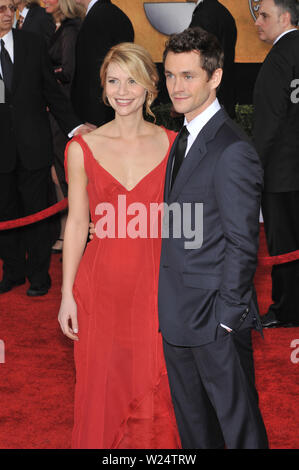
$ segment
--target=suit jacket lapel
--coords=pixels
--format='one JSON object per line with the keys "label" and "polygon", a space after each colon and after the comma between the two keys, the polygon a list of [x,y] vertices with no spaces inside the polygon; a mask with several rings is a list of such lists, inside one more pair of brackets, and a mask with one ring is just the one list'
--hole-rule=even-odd
{"label": "suit jacket lapel", "polygon": [[26,50],[24,46],[24,44],[21,37],[22,33],[23,32],[13,29],[14,49],[14,66],[13,77],[12,90],[12,94],[14,94],[16,88],[19,80],[22,75],[23,71],[25,68]]}
{"label": "suit jacket lapel", "polygon": [[184,160],[181,166],[169,195],[169,203],[174,202],[181,191],[185,186],[189,178],[193,173],[195,169],[199,164],[202,159],[206,154],[206,148],[205,141],[200,138],[202,132],[200,132],[197,137]]}
{"label": "suit jacket lapel", "polygon": [[23,23],[23,28],[25,24],[26,25],[26,29],[29,27],[32,22],[34,18],[34,8],[35,8],[34,6],[28,9],[30,10],[28,11]]}
{"label": "suit jacket lapel", "polygon": [[[187,181],[194,172],[195,169],[200,163],[207,153],[207,149],[206,144],[213,139],[216,133],[224,121],[228,119],[226,112],[221,108],[208,122],[199,133],[183,162],[178,173],[173,186],[169,194],[170,176],[172,166],[166,170],[168,170],[166,174],[167,182],[166,180],[165,190],[167,189],[169,195],[167,202],[171,203],[174,202],[179,194],[186,185]],[[176,140],[172,148],[172,158],[169,158],[168,167],[173,160],[174,151]]]}

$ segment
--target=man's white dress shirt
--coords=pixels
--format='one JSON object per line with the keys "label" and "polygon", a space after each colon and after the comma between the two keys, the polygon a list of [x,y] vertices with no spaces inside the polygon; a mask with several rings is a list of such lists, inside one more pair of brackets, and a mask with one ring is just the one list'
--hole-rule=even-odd
{"label": "man's white dress shirt", "polygon": [[[14,47],[12,30],[11,29],[8,33],[1,38],[0,39],[3,39],[5,47],[10,56],[12,63],[14,63]],[[1,61],[0,63],[0,73],[2,77],[2,72]],[[1,52],[1,41],[0,43],[0,54]]]}
{"label": "man's white dress shirt", "polygon": [[189,133],[186,151],[185,156],[187,155],[191,147],[197,136],[202,129],[207,123],[221,108],[217,97],[211,105],[189,122],[185,117],[184,123]]}
{"label": "man's white dress shirt", "polygon": [[86,15],[85,16],[87,15],[90,10],[98,0],[91,0],[91,1],[88,6],[86,11]]}
{"label": "man's white dress shirt", "polygon": [[293,28],[291,29],[286,31],[281,34],[277,37],[273,43],[273,45],[277,43],[283,36],[293,31],[297,31],[297,28]]}

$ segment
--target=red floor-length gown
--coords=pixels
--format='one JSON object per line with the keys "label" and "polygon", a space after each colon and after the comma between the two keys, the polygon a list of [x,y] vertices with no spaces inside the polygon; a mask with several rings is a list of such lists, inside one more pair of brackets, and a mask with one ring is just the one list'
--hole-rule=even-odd
{"label": "red floor-length gown", "polygon": [[[79,341],[75,343],[76,384],[75,393],[75,410],[72,448],[139,449],[179,448],[180,444],[172,406],[163,354],[161,335],[158,330],[157,293],[161,238],[99,238],[95,235],[93,240],[89,242],[79,266],[73,290],[78,309]],[[83,137],[78,136],[73,139],[80,144],[84,154],[84,165],[88,180],[87,187],[91,217],[95,224],[100,218],[96,213],[97,205],[104,202],[111,204],[115,208],[116,222],[118,217],[118,196],[126,197],[126,207],[133,203],[142,203],[149,215],[150,203],[162,203],[167,159],[175,134],[171,131],[166,131],[169,139],[169,147],[165,158],[130,191],[125,188],[97,162]],[[127,222],[134,219],[135,215],[128,215]]]}

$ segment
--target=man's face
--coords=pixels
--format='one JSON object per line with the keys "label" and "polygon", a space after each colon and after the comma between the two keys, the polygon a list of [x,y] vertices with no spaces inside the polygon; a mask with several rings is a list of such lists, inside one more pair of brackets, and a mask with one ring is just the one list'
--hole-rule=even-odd
{"label": "man's face", "polygon": [[2,37],[9,32],[12,27],[13,22],[14,18],[14,5],[12,1],[13,0],[0,0],[0,37]]}
{"label": "man's face", "polygon": [[176,111],[186,116],[188,122],[206,109],[216,98],[216,89],[220,83],[222,75],[222,70],[217,68],[210,80],[206,71],[201,67],[200,56],[200,52],[190,52],[178,53],[168,52],[165,62],[165,68],[166,84],[170,98]]}
{"label": "man's face", "polygon": [[273,44],[277,37],[287,30],[290,25],[288,19],[289,17],[288,13],[282,13],[281,9],[277,6],[275,4],[273,0],[262,0],[261,7],[260,5],[259,15],[255,23],[258,33],[260,39],[265,42]]}

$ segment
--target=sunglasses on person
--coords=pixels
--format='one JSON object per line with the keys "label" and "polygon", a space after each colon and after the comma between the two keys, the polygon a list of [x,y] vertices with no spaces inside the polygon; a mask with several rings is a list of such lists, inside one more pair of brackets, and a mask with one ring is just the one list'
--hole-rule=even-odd
{"label": "sunglasses on person", "polygon": [[12,4],[7,6],[5,5],[0,6],[0,14],[1,14],[5,13],[8,8],[11,12],[15,12],[17,8],[13,5]]}

